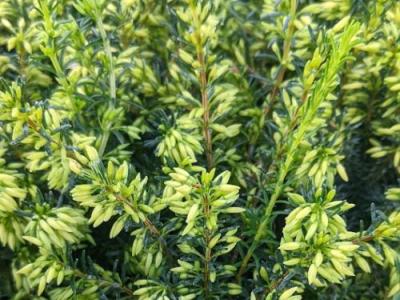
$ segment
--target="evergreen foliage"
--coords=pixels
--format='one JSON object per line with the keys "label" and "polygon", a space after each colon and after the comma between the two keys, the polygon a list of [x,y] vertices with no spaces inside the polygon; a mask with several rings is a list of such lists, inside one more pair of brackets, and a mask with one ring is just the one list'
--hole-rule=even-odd
{"label": "evergreen foliage", "polygon": [[253,300],[344,299],[400,299],[400,2],[388,0],[212,0],[1,0],[0,7],[0,299],[249,299]]}

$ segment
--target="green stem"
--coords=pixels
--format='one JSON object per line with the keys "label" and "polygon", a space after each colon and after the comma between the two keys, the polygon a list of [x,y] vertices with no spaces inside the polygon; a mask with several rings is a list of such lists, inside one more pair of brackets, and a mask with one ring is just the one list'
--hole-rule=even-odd
{"label": "green stem", "polygon": [[113,58],[110,43],[105,30],[103,22],[101,17],[100,17],[96,19],[96,23],[101,37],[102,38],[104,50],[107,56],[107,58],[109,62],[109,95],[111,100],[110,103],[113,106],[115,106],[116,96],[116,79],[113,61]]}
{"label": "green stem", "polygon": [[[103,22],[101,17],[98,17],[96,20],[97,27],[103,42],[103,46],[109,63],[109,95],[110,99],[109,106],[111,109],[115,107],[116,97],[116,79],[114,66],[112,53],[110,43],[105,30]],[[107,128],[103,134],[101,144],[99,150],[99,156],[102,157],[104,153],[107,146],[110,135],[111,126],[112,128],[111,120],[107,127]]]}
{"label": "green stem", "polygon": [[264,113],[267,117],[272,113],[275,102],[277,98],[277,94],[285,76],[286,70],[287,72],[287,67],[291,45],[292,40],[294,33],[295,28],[294,23],[296,16],[297,4],[297,0],[292,0],[290,10],[290,19],[287,30],[287,33],[284,40],[283,51],[282,59],[280,68],[277,76],[271,93],[269,105],[265,108]]}
{"label": "green stem", "polygon": [[[280,195],[283,188],[284,183],[284,179],[285,179],[292,161],[292,159],[289,159],[289,152],[283,167],[280,169],[281,171],[279,174],[278,182],[276,183],[274,191],[266,208],[261,222],[258,227],[254,238],[249,249],[248,250],[242,262],[241,266],[237,275],[237,281],[240,281],[242,275],[246,270],[248,263],[250,260],[260,241],[264,236],[272,214],[275,205],[277,200]],[[291,147],[291,149],[296,149],[295,147]]]}
{"label": "green stem", "polygon": [[207,69],[204,51],[203,46],[204,43],[201,30],[201,22],[199,17],[196,12],[196,7],[194,1],[190,1],[190,6],[192,13],[195,31],[196,41],[196,49],[197,59],[200,67],[199,70],[199,81],[201,97],[201,102],[203,110],[203,135],[205,143],[205,149],[208,171],[213,167],[212,146],[212,142],[211,133],[209,126],[210,120],[210,115],[209,100],[207,90],[208,84],[207,73],[206,69]]}
{"label": "green stem", "polygon": [[200,73],[200,82],[201,94],[203,113],[203,133],[206,145],[206,151],[207,167],[209,171],[213,165],[212,150],[212,145],[211,134],[209,126],[209,120],[210,116],[209,107],[209,101],[207,91],[207,79],[206,77],[205,66],[203,50],[198,53],[198,60],[200,64],[201,68]]}
{"label": "green stem", "polygon": [[101,143],[99,149],[99,156],[102,157],[104,153],[105,149],[107,145],[110,134],[110,131],[108,130],[106,130],[103,134],[101,138]]}
{"label": "green stem", "polygon": [[[291,134],[292,140],[289,145],[289,148],[287,152],[285,161],[281,166],[279,170],[278,179],[274,189],[272,195],[266,208],[264,214],[262,221],[258,226],[255,237],[241,265],[239,272],[237,276],[237,280],[240,281],[241,276],[245,271],[247,267],[248,262],[253,254],[255,250],[258,246],[260,241],[264,236],[270,221],[271,216],[276,202],[282,191],[284,186],[284,181],[287,175],[294,160],[294,156],[303,138],[308,127],[312,120],[312,116],[306,116],[300,124],[298,130]],[[319,103],[323,102],[320,99]]]}
{"label": "green stem", "polygon": [[203,272],[204,290],[204,295],[205,299],[209,299],[209,277],[210,279],[209,265],[211,257],[211,250],[209,246],[210,238],[210,233],[207,227],[207,223],[209,218],[209,206],[208,195],[203,196],[203,211],[205,220],[203,229],[204,231],[203,236],[204,234],[204,240],[206,248],[204,258],[204,268]]}
{"label": "green stem", "polygon": [[283,189],[285,179],[293,163],[295,154],[298,150],[300,144],[304,137],[306,132],[313,120],[321,104],[332,90],[336,87],[335,79],[342,65],[352,46],[352,39],[358,31],[359,25],[353,22],[342,34],[340,39],[332,48],[327,62],[324,66],[325,71],[323,76],[316,82],[311,96],[306,106],[302,106],[296,119],[298,121],[298,129],[290,133],[288,140],[289,145],[285,161],[279,168],[278,179],[273,191],[272,195],[266,208],[261,222],[258,226],[255,237],[250,246],[243,260],[236,279],[240,282],[242,274],[246,271],[247,265],[254,252],[257,248],[269,225],[274,206]]}
{"label": "green stem", "polygon": [[[194,1],[190,1],[189,3],[193,18],[196,40],[196,49],[197,59],[200,67],[199,74],[199,81],[201,97],[201,101],[203,110],[203,135],[205,143],[205,149],[207,164],[207,169],[210,170],[213,166],[211,132],[209,126],[210,113],[208,93],[207,92],[207,88],[208,84],[206,68],[207,68],[203,46],[204,43],[201,30],[201,21],[198,15]],[[203,231],[203,237],[205,246],[203,276],[203,294],[205,299],[210,299],[209,291],[210,273],[209,266],[211,258],[211,250],[209,246],[211,235],[207,226],[210,216],[210,206],[208,196],[206,193],[202,198],[204,220]]]}
{"label": "green stem", "polygon": [[55,46],[55,38],[53,22],[47,2],[43,1],[44,2],[40,2],[40,5],[44,23],[44,29],[47,34],[48,38],[47,40],[48,46],[44,45],[50,50],[47,54],[48,58],[49,58],[56,73],[57,78],[70,99],[73,106],[74,112],[76,112],[76,108],[75,104],[72,100],[72,92],[71,85],[67,78],[58,58],[57,54],[57,50]]}

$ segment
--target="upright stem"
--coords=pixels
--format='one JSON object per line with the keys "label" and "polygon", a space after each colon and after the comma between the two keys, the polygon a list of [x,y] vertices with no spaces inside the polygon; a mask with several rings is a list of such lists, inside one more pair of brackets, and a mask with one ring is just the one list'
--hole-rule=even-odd
{"label": "upright stem", "polygon": [[25,77],[26,73],[25,69],[26,69],[25,55],[25,51],[23,46],[21,46],[18,52],[18,58],[20,74],[24,77]]}
{"label": "upright stem", "polygon": [[292,0],[290,10],[290,18],[288,26],[287,33],[284,40],[283,51],[282,59],[280,68],[277,76],[271,93],[269,105],[265,108],[264,113],[267,117],[270,115],[273,110],[273,107],[275,103],[280,86],[281,85],[287,70],[287,66],[289,57],[290,49],[295,27],[294,24],[296,13],[297,5],[296,0]]}
{"label": "upright stem", "polygon": [[211,257],[211,250],[209,246],[210,239],[210,235],[209,231],[207,227],[207,223],[209,216],[209,206],[208,195],[203,196],[203,203],[204,225],[204,240],[206,247],[205,255],[204,259],[203,282],[204,280],[204,295],[205,299],[209,299],[209,280],[210,274],[209,269],[209,265]]}
{"label": "upright stem", "polygon": [[49,58],[56,72],[56,76],[57,76],[62,86],[66,93],[70,96],[72,96],[71,91],[70,85],[68,80],[61,66],[57,56],[56,50],[54,47],[53,50]]}
{"label": "upright stem", "polygon": [[[345,59],[353,45],[352,40],[359,30],[359,26],[356,22],[351,25],[342,34],[337,44],[331,50],[330,56],[327,61],[324,67],[325,71],[322,77],[316,82],[308,103],[301,114],[301,122],[298,122],[298,112],[294,121],[299,124],[297,129],[288,134],[288,149],[284,163],[280,166],[278,174],[278,179],[267,207],[266,207],[262,221],[258,226],[255,237],[243,260],[239,271],[237,275],[237,280],[240,281],[242,275],[246,270],[248,262],[259,244],[267,229],[276,202],[284,187],[284,181],[294,160],[295,154],[309,126],[316,114],[318,109],[327,96],[336,86],[334,79],[341,67]],[[303,93],[304,101],[307,99],[307,93]],[[294,125],[290,126],[294,129]]]}
{"label": "upright stem", "polygon": [[108,128],[103,134],[101,137],[101,141],[99,149],[99,156],[102,157],[103,155],[108,142],[108,140],[110,136],[110,131]]}
{"label": "upright stem", "polygon": [[284,183],[285,178],[288,173],[293,161],[293,157],[305,133],[308,123],[301,123],[299,128],[290,144],[286,157],[284,162],[279,169],[279,173],[277,182],[274,189],[273,193],[265,210],[264,215],[261,222],[258,226],[256,234],[248,251],[243,260],[239,271],[237,275],[237,280],[240,281],[241,276],[245,271],[247,267],[248,262],[253,254],[259,243],[265,234],[265,232],[269,223],[275,204],[283,189]]}
{"label": "upright stem", "polygon": [[[265,107],[264,112],[264,117],[269,119],[273,110],[279,91],[281,85],[284,79],[286,74],[292,40],[295,30],[294,22],[296,17],[297,4],[297,0],[291,0],[290,13],[289,12],[290,19],[288,25],[287,32],[284,39],[282,59],[281,60],[281,64],[272,89],[269,99],[269,104]],[[259,133],[255,138],[251,140],[249,150],[250,155],[253,151],[254,145],[257,141],[259,137]]]}
{"label": "upright stem", "polygon": [[209,104],[209,100],[207,90],[208,83],[207,74],[207,69],[205,56],[204,51],[204,44],[205,42],[202,35],[201,20],[196,11],[196,1],[191,0],[189,3],[192,14],[195,31],[195,46],[197,55],[197,59],[199,64],[199,82],[200,86],[201,100],[203,112],[203,135],[205,143],[205,148],[207,163],[207,169],[209,170],[213,167],[212,148],[212,143],[211,134],[209,126],[210,113]]}
{"label": "upright stem", "polygon": [[[300,103],[293,115],[291,121],[289,125],[282,136],[282,138],[276,147],[276,152],[272,162],[265,173],[268,176],[265,176],[260,185],[260,188],[258,192],[258,196],[260,195],[261,191],[269,180],[268,174],[270,174],[275,170],[277,166],[277,162],[281,161],[282,156],[284,153],[285,147],[284,147],[287,143],[287,139],[289,136],[290,132],[292,132],[297,124],[299,116],[300,110],[307,100],[309,94],[309,90],[304,90],[301,99]],[[258,201],[251,201],[253,202],[248,201],[247,207],[255,207]]]}
{"label": "upright stem", "polygon": [[[209,171],[212,167],[213,163],[212,158],[212,148],[211,133],[209,127],[209,101],[207,91],[207,81],[206,68],[204,54],[202,47],[198,47],[197,55],[198,61],[200,65],[200,71],[199,75],[201,96],[203,112],[203,134],[205,142],[205,148],[207,163],[207,167]],[[209,299],[209,279],[210,275],[209,268],[209,264],[211,257],[211,250],[209,247],[210,235],[209,231],[207,227],[207,223],[209,216],[209,206],[208,195],[203,196],[203,212],[205,221],[204,222],[204,231],[203,236],[206,249],[204,257],[204,269],[203,273],[204,289],[204,295],[205,299]],[[201,37],[199,36],[200,44],[201,42]]]}
{"label": "upright stem", "polygon": [[[213,166],[211,131],[210,133],[209,123],[210,115],[209,100],[207,90],[208,83],[207,76],[207,69],[204,51],[204,42],[201,29],[201,21],[199,16],[197,13],[195,1],[190,1],[189,3],[191,8],[195,32],[196,43],[195,43],[197,58],[199,65],[199,80],[202,106],[203,110],[203,135],[205,143],[205,148],[207,163],[207,169],[210,170]],[[202,198],[204,222],[203,229],[203,236],[205,248],[204,258],[203,279],[203,293],[205,299],[209,299],[209,289],[210,273],[209,266],[211,258],[211,250],[209,246],[210,238],[211,235],[207,225],[209,218],[209,213],[210,209],[208,195],[206,192]]]}
{"label": "upright stem", "polygon": [[[101,37],[103,42],[103,46],[109,62],[109,94],[110,98],[109,107],[114,109],[116,100],[116,79],[111,48],[109,40],[105,31],[103,22],[101,17],[96,18],[96,23]],[[108,125],[101,139],[101,145],[100,143],[99,154],[101,158],[104,153],[106,147],[110,136],[111,124]]]}
{"label": "upright stem", "polygon": [[[55,45],[56,39],[54,32],[55,32],[54,27],[53,20],[48,6],[46,2],[40,2],[40,5],[43,18],[44,29],[47,34],[47,45],[43,45],[47,48],[46,54],[50,60],[55,71],[58,80],[62,86],[65,92],[71,100],[72,105],[75,113],[77,113],[77,108],[75,103],[72,98],[73,90],[71,84],[68,79],[62,67],[57,54],[57,49]],[[21,67],[24,67],[23,57],[21,57]],[[22,49],[23,52],[23,46]]]}
{"label": "upright stem", "polygon": [[110,43],[104,28],[104,25],[101,17],[99,17],[96,21],[99,32],[103,42],[103,46],[109,62],[109,95],[111,100],[110,102],[111,106],[115,106],[116,94],[116,79],[113,61],[113,58]]}
{"label": "upright stem", "polygon": [[237,281],[240,281],[242,275],[246,270],[248,263],[257,247],[260,241],[264,235],[267,227],[269,223],[272,212],[276,202],[282,190],[285,177],[286,177],[287,172],[281,172],[279,178],[278,182],[276,184],[273,195],[271,197],[267,207],[266,207],[264,215],[260,224],[257,229],[256,234],[253,241],[246,254],[242,262],[241,266],[237,275]]}
{"label": "upright stem", "polygon": [[199,72],[201,98],[202,102],[203,114],[203,134],[206,145],[206,150],[207,167],[210,171],[213,165],[212,152],[212,146],[211,133],[209,127],[209,102],[207,90],[207,79],[205,62],[204,55],[202,47],[198,52],[197,56],[200,66],[200,74]]}
{"label": "upright stem", "polygon": [[275,105],[275,100],[279,90],[281,84],[283,80],[287,69],[286,68],[284,65],[281,65],[272,90],[270,98],[270,102],[268,106],[264,109],[264,114],[268,117],[271,113],[273,109],[274,103]]}

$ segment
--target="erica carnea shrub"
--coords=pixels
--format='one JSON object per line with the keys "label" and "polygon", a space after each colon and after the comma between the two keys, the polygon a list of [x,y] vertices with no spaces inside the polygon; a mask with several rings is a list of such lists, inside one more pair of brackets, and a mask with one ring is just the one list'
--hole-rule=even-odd
{"label": "erica carnea shrub", "polygon": [[247,299],[286,300],[309,299],[400,299],[400,185],[400,2],[385,0],[88,0],[1,0],[0,8],[0,299]]}

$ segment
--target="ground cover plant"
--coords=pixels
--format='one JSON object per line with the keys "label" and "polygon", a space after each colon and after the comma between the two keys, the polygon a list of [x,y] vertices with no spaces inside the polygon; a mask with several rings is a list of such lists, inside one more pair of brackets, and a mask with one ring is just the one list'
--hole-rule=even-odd
{"label": "ground cover plant", "polygon": [[1,0],[0,9],[0,299],[255,299],[277,300],[322,299],[400,299],[400,2],[384,0],[202,0]]}

